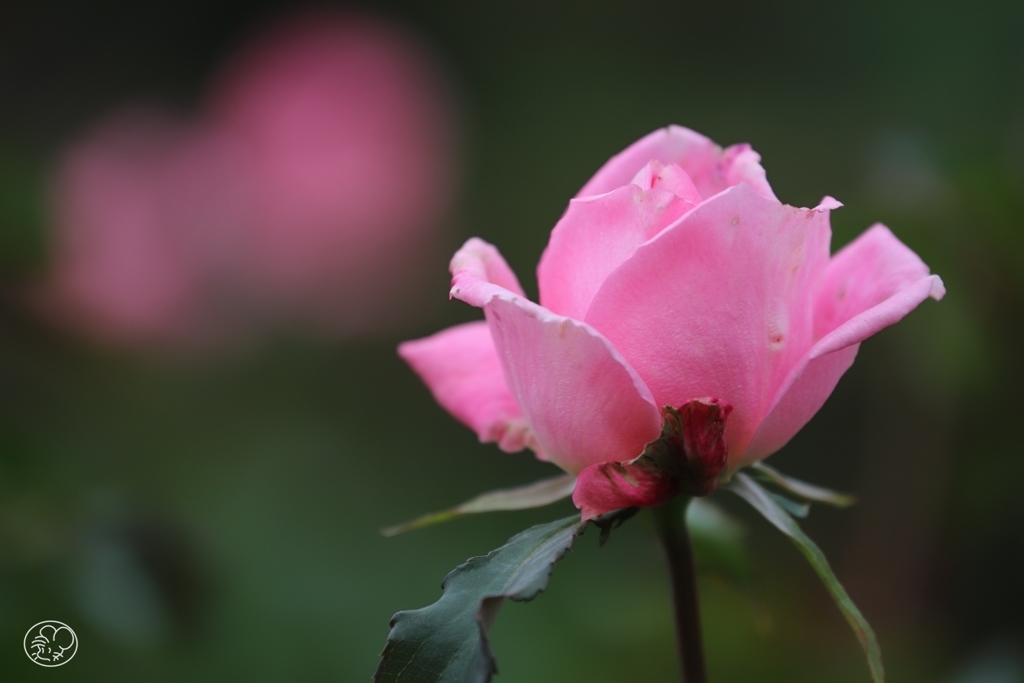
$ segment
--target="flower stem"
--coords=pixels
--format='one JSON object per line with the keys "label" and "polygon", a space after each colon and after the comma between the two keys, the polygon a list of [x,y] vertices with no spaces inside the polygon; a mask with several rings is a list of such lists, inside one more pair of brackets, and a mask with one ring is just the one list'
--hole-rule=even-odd
{"label": "flower stem", "polygon": [[691,498],[680,496],[653,511],[658,536],[664,548],[669,568],[673,596],[677,641],[683,683],[707,683],[707,677],[703,649],[696,581],[696,573],[691,544],[685,519],[686,510]]}

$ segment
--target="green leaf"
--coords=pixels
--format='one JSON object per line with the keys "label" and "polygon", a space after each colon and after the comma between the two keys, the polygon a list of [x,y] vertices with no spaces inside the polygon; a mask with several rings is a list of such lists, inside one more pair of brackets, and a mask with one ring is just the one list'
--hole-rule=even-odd
{"label": "green leaf", "polygon": [[546,506],[572,495],[576,480],[575,475],[565,474],[545,479],[520,487],[501,489],[482,494],[450,509],[425,515],[408,522],[382,529],[381,534],[389,537],[411,530],[451,520],[463,515],[487,512],[520,510]]}
{"label": "green leaf", "polygon": [[808,501],[825,503],[837,507],[847,507],[857,502],[854,496],[834,491],[790,477],[763,463],[756,463],[749,468],[758,479],[776,485],[791,494]]}
{"label": "green leaf", "polygon": [[742,497],[768,521],[791,539],[808,560],[854,631],[865,652],[872,678],[875,683],[884,683],[884,673],[879,644],[872,629],[839,582],[821,551],[773,496],[752,478],[742,472],[736,474],[731,482],[723,487]]}
{"label": "green leaf", "polygon": [[608,528],[620,517],[636,511],[624,510],[607,514],[596,520],[581,522],[578,515],[533,527],[513,537],[503,546],[482,557],[474,557],[453,570],[443,581],[440,601],[419,610],[398,612],[392,619],[389,637],[374,677],[375,683],[487,683],[498,670],[487,639],[488,632],[505,600],[530,601],[546,588],[553,565],[567,553],[575,540],[592,524]]}

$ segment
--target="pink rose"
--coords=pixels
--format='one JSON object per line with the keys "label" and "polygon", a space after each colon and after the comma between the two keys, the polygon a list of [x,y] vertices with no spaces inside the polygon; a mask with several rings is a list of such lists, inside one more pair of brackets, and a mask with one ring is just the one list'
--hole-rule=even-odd
{"label": "pink rose", "polygon": [[758,155],[746,144],[724,149],[689,129],[672,127],[651,133],[605,164],[577,195],[553,231],[538,268],[540,305],[529,301],[496,248],[471,238],[452,259],[452,296],[484,309],[486,321],[461,325],[399,347],[399,353],[426,382],[439,402],[486,441],[495,441],[505,451],[531,447],[539,457],[579,476],[573,498],[585,519],[622,506],[657,506],[676,494],[707,495],[730,473],[780,450],[819,409],[853,361],[861,341],[900,319],[929,296],[939,300],[945,292],[941,280],[883,225],[874,226],[830,259],[829,211],[840,204],[829,197],[813,210],[780,204],[768,184]]}
{"label": "pink rose", "polygon": [[[266,330],[297,328],[327,338],[376,334],[406,323],[424,303],[411,295],[426,278],[424,253],[436,252],[454,195],[457,171],[455,114],[443,73],[430,52],[402,29],[365,15],[319,10],[277,22],[229,60],[213,83],[198,115],[182,118],[138,107],[110,115],[60,156],[53,184],[51,271],[30,293],[38,309],[55,323],[111,346],[193,351],[239,343]],[[389,278],[376,277],[387,262]],[[362,285],[376,281],[371,297]]]}
{"label": "pink rose", "polygon": [[217,343],[231,325],[221,306],[216,272],[237,248],[229,238],[242,219],[238,209],[249,201],[248,190],[238,177],[234,146],[220,134],[178,121],[157,110],[132,108],[110,114],[64,152],[52,184],[52,240],[50,276],[29,293],[39,310],[56,324],[83,333],[108,346],[148,346],[170,349],[194,349]]}
{"label": "pink rose", "polygon": [[[259,312],[331,337],[393,329],[422,307],[423,301],[408,295],[425,273],[423,253],[433,253],[454,195],[456,168],[454,110],[442,71],[426,47],[400,29],[374,17],[316,9],[278,23],[230,59],[215,78],[205,103],[211,125],[231,133],[249,155],[242,170],[252,189],[252,217],[239,241],[240,281]],[[378,277],[382,263],[388,263],[389,278]],[[363,289],[367,281],[376,281],[372,297]]]}

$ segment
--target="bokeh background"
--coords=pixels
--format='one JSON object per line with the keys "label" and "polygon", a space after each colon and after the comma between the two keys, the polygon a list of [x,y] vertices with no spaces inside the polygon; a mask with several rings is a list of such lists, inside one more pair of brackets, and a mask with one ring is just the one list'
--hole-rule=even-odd
{"label": "bokeh background", "polygon": [[[497,487],[525,483],[553,472],[526,454],[504,455],[449,418],[394,353],[396,343],[477,316],[467,305],[447,301],[447,256],[472,234],[497,244],[532,293],[535,263],[566,203],[605,159],[656,127],[678,122],[726,144],[748,141],[758,150],[779,198],[810,207],[828,193],[846,204],[832,215],[836,248],[876,221],[885,222],[943,278],[950,292],[869,341],[825,408],[771,463],[792,475],[857,494],[861,502],[849,511],[815,510],[805,524],[879,634],[892,680],[985,683],[1024,682],[1024,451],[1020,434],[1024,404],[1024,4],[1010,0],[813,2],[382,2],[315,8],[317,26],[353,26],[397,50],[398,94],[328,88],[322,117],[312,104],[274,110],[304,73],[301,63],[232,111],[229,84],[250,59],[270,70],[285,56],[252,57],[253,47],[283,34],[308,8],[287,3],[216,0],[13,2],[0,8],[0,679],[12,681],[367,681],[375,668],[392,613],[433,603],[445,572],[534,523],[573,513],[571,505],[468,519],[385,540],[377,529]],[[502,681],[670,681],[676,678],[667,583],[652,529],[640,517],[618,531],[603,549],[587,536],[557,569],[548,592],[531,604],[506,606],[492,635]],[[714,497],[746,526],[754,598],[709,574],[701,586],[711,678],[716,681],[866,681],[867,672],[854,637],[793,546],[723,493]],[[281,190],[251,178],[285,164],[266,150],[284,155],[294,176],[362,183],[359,196],[397,212],[379,226],[323,188]],[[21,652],[24,630],[47,618],[75,627],[82,645],[73,662],[56,670],[36,667]],[[400,148],[334,163],[383,120]],[[140,249],[95,265],[88,244],[130,244],[140,230]],[[351,224],[382,238],[366,248],[330,237]],[[344,103],[374,100],[381,108],[359,119]],[[68,263],[86,263],[84,281],[60,273]],[[139,295],[107,306],[105,278],[113,291]],[[176,261],[146,261],[171,251]]]}

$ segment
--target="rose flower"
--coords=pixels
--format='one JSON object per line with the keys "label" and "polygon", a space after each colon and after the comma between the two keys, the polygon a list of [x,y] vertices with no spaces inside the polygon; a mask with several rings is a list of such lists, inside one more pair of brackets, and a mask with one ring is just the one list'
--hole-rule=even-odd
{"label": "rose flower", "polygon": [[464,324],[400,346],[399,353],[425,381],[439,403],[478,434],[509,452],[526,448],[578,477],[573,499],[585,519],[624,506],[658,506],[677,494],[707,495],[736,470],[778,451],[817,412],[854,360],[861,341],[902,318],[929,296],[939,300],[945,292],[941,280],[885,227],[877,224],[830,258],[829,211],[841,205],[829,197],[813,210],[780,204],[768,183],[758,155],[746,144],[722,149],[705,137],[679,126],[651,133],[605,164],[574,198],[554,230],[538,267],[540,303],[531,302],[494,246],[473,237],[451,259],[452,296],[483,309],[487,321]]}

